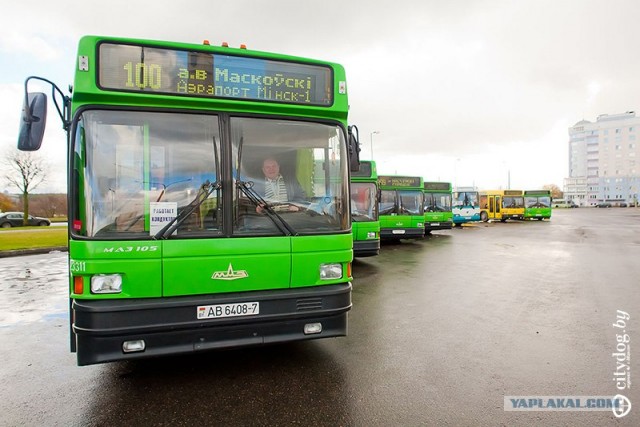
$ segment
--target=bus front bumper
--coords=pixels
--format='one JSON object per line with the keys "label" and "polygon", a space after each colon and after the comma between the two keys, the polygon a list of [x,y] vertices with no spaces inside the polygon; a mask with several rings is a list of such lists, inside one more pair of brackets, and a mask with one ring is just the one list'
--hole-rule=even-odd
{"label": "bus front bumper", "polygon": [[514,220],[524,220],[524,215],[520,214],[503,214],[502,217],[505,220],[509,219]]}
{"label": "bus front bumper", "polygon": [[450,221],[444,221],[440,222],[425,222],[425,230],[427,231],[440,230],[452,229],[453,225],[454,224]]}
{"label": "bus front bumper", "polygon": [[424,227],[419,228],[395,229],[380,229],[380,236],[381,240],[388,240],[411,239],[418,239],[424,237]]}
{"label": "bus front bumper", "polygon": [[[205,295],[165,298],[94,300],[73,300],[72,305],[72,330],[76,340],[77,365],[87,365],[114,361],[193,352],[204,350],[228,348],[340,336],[347,335],[347,313],[351,307],[351,283],[312,287],[213,295]],[[198,307],[225,304],[240,304],[244,302],[259,302],[259,314],[255,315],[209,319],[197,319]],[[124,352],[123,343],[144,341],[144,350],[137,352]],[[305,324],[322,323],[321,332],[305,335]]]}
{"label": "bus front bumper", "polygon": [[379,255],[380,249],[380,240],[376,239],[377,240],[354,240],[353,245],[354,257],[362,257],[375,256]]}

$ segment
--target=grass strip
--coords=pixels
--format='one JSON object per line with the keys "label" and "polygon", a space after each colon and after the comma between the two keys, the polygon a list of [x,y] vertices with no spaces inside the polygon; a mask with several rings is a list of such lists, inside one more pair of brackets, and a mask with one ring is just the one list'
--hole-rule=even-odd
{"label": "grass strip", "polygon": [[63,247],[68,245],[68,236],[66,227],[35,227],[31,228],[18,230],[12,229],[0,231],[0,251],[37,248],[46,247]]}

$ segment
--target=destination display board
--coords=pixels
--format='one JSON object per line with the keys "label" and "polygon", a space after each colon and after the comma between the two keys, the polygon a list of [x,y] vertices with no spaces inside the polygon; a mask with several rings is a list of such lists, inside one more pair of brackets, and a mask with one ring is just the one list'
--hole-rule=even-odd
{"label": "destination display board", "polygon": [[451,191],[451,184],[447,182],[425,182],[424,185],[424,190],[439,191]]}
{"label": "destination display board", "polygon": [[504,195],[507,196],[520,196],[523,194],[522,190],[504,190]]}
{"label": "destination display board", "polygon": [[357,171],[352,171],[351,173],[352,177],[371,177],[372,173],[372,167],[371,163],[363,161],[361,161],[359,166],[359,170]]}
{"label": "destination display board", "polygon": [[307,64],[251,57],[135,45],[106,43],[99,44],[97,80],[100,88],[104,89],[156,94],[164,94],[265,101],[308,105],[329,106],[333,105],[333,73],[329,66]]}
{"label": "destination display board", "polygon": [[549,196],[551,195],[551,191],[549,190],[525,190],[524,193],[524,195],[538,195]]}
{"label": "destination display board", "polygon": [[378,176],[378,182],[380,186],[395,187],[421,187],[421,177],[401,176]]}

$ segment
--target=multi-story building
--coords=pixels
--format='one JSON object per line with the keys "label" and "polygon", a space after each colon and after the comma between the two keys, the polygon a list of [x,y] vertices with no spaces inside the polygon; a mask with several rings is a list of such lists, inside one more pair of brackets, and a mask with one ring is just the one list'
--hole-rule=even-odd
{"label": "multi-story building", "polygon": [[640,199],[640,119],[633,110],[625,113],[609,115],[605,114],[598,116],[596,122],[582,120],[569,129],[569,175],[564,181],[564,197],[581,206],[591,206],[603,202],[609,202],[614,205],[624,203],[636,204]]}

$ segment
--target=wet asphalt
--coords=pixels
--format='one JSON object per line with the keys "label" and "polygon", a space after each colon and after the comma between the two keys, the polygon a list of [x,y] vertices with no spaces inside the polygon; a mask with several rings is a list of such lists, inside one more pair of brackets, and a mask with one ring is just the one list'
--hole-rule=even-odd
{"label": "wet asphalt", "polygon": [[[74,355],[68,352],[67,254],[63,252],[0,259],[0,426],[47,425],[73,426],[96,425],[320,425],[333,426],[498,425],[640,425],[640,362],[640,277],[640,208],[554,210],[552,221],[490,223],[437,232],[420,241],[383,244],[381,255],[354,261],[353,306],[349,316],[348,337],[83,367],[76,367]],[[624,393],[634,405],[630,414],[617,420],[611,412],[505,412],[504,396],[609,396]],[[629,337],[631,387],[622,391],[616,390],[616,327],[618,309],[630,314],[624,328]]]}

